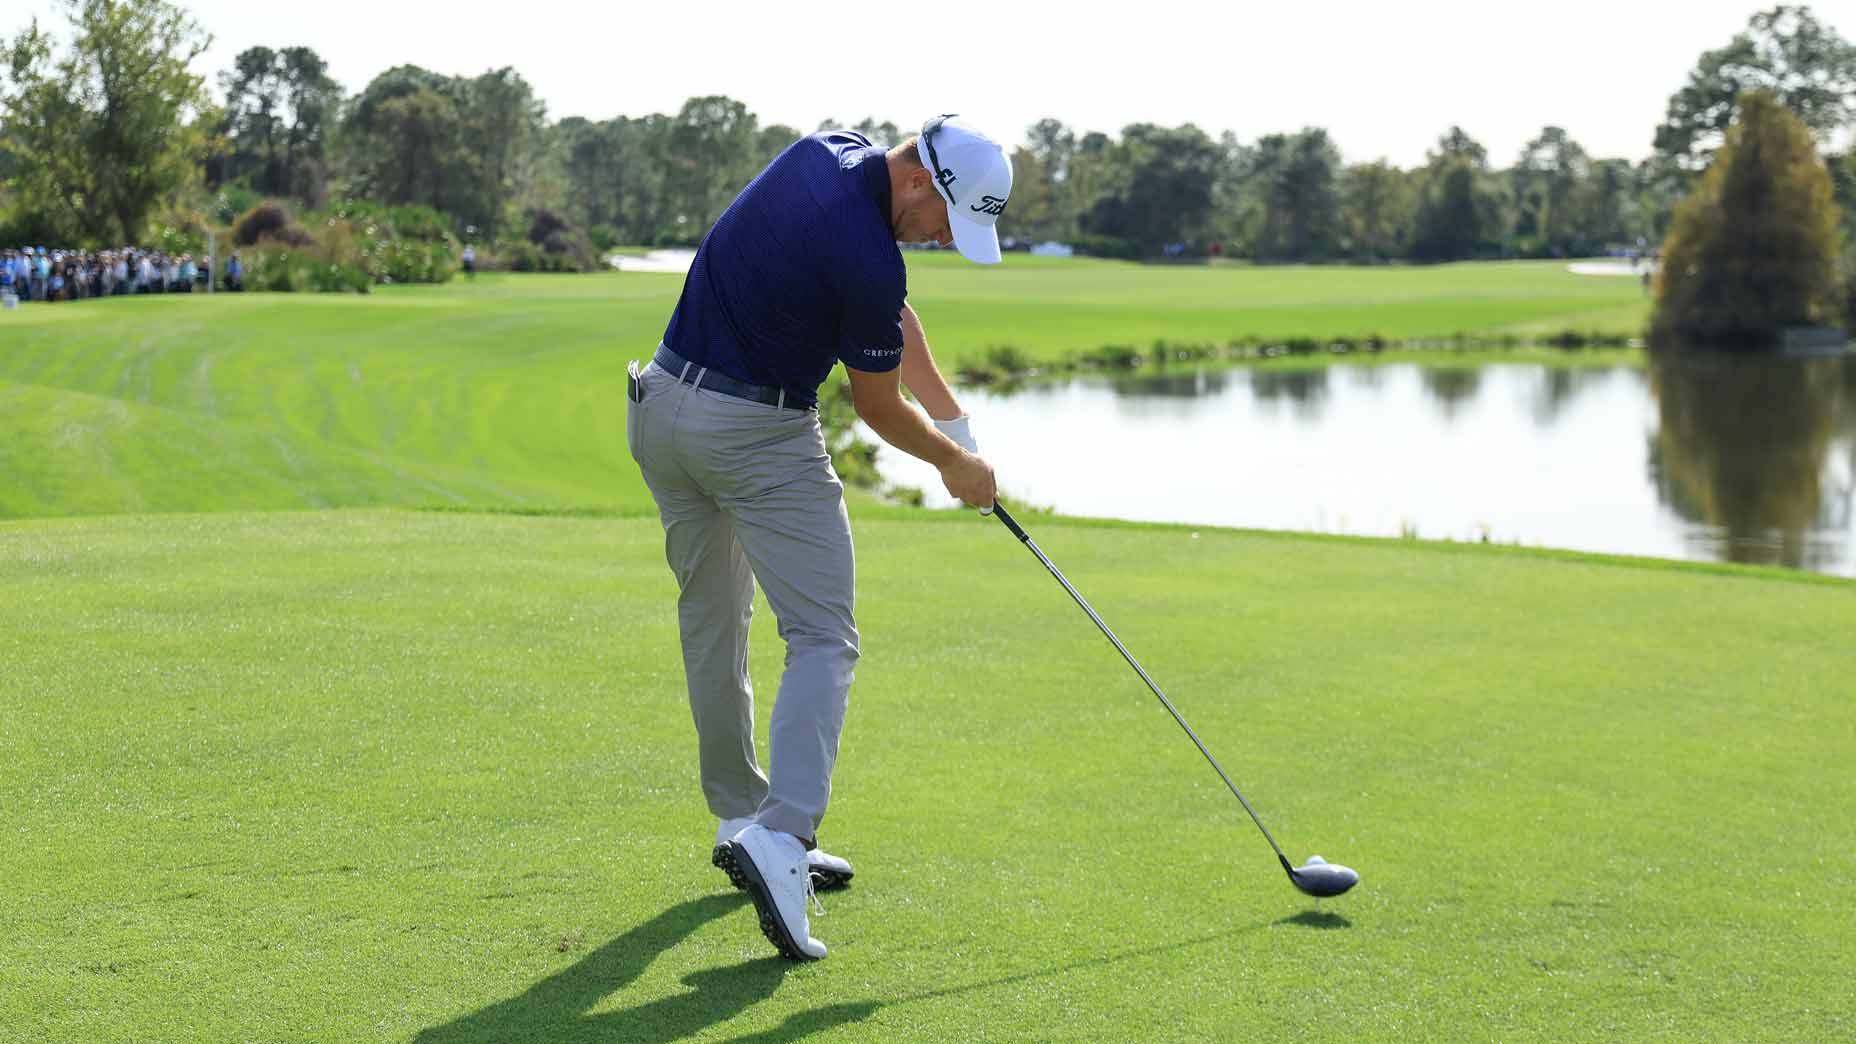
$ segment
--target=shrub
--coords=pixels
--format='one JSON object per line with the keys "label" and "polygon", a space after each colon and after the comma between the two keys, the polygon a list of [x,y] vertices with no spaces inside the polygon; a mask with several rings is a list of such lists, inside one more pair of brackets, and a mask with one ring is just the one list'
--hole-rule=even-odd
{"label": "shrub", "polygon": [[621,233],[610,226],[598,225],[590,229],[588,233],[589,241],[596,251],[602,255],[610,252],[615,247],[624,244]]}
{"label": "shrub", "polygon": [[365,247],[352,226],[342,221],[328,220],[318,239],[301,244],[267,236],[243,251],[247,289],[258,291],[291,292],[345,292],[366,293],[374,281]]}
{"label": "shrub", "polygon": [[529,273],[574,273],[596,270],[598,263],[591,258],[590,250],[583,254],[563,235],[557,233],[553,243],[536,244],[525,240],[499,241],[479,251],[479,268],[488,271],[496,270]]}
{"label": "shrub", "polygon": [[257,205],[240,218],[234,229],[234,244],[241,247],[255,246],[261,239],[269,239],[294,246],[302,246],[311,242],[311,236],[298,224],[286,205],[279,201],[269,200]]}
{"label": "shrub", "polygon": [[262,203],[262,196],[250,187],[247,181],[242,178],[222,185],[213,200],[212,206],[215,222],[221,225],[231,224],[242,214]]}
{"label": "shrub", "polygon": [[988,365],[1007,374],[1021,372],[1031,368],[1032,363],[1028,355],[1021,349],[1016,346],[1007,344],[991,346],[986,350],[985,359]]}
{"label": "shrub", "polygon": [[1089,256],[1130,260],[1139,260],[1145,255],[1139,243],[1132,240],[1107,235],[1080,235],[1068,241],[1076,253]]}
{"label": "shrub", "polygon": [[203,213],[176,207],[169,207],[154,215],[140,244],[170,255],[192,254],[197,259],[203,257],[206,251],[207,216]]}
{"label": "shrub", "polygon": [[558,214],[546,209],[539,209],[530,213],[527,242],[540,248],[542,256],[536,260],[537,267],[531,270],[555,272],[588,272],[598,270],[601,264],[598,256],[584,232],[574,228]]}
{"label": "shrub", "polygon": [[357,261],[375,283],[444,283],[457,273],[461,250],[450,230],[450,221],[444,214],[423,205],[392,206],[364,200],[348,200],[335,203],[326,214],[314,216],[317,226],[327,229],[345,229],[358,241]]}
{"label": "shrub", "polygon": [[0,242],[9,246],[24,244],[43,244],[47,245],[74,242],[79,238],[74,231],[67,230],[47,211],[22,207],[0,214]]}
{"label": "shrub", "polygon": [[525,240],[497,242],[480,254],[480,268],[518,272],[537,272],[543,270],[541,251],[538,246]]}
{"label": "shrub", "polygon": [[533,212],[526,238],[532,243],[543,244],[554,234],[570,227],[567,221],[550,210],[543,209]]}
{"label": "shrub", "polygon": [[320,244],[306,249],[295,249],[272,240],[266,240],[244,255],[247,287],[252,290],[283,292],[344,292],[367,293],[373,281],[368,271],[351,257],[343,257]]}

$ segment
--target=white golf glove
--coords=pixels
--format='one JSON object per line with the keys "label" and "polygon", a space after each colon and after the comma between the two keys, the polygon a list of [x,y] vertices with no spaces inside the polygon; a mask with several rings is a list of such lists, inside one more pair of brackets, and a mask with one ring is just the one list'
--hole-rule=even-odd
{"label": "white golf glove", "polygon": [[977,453],[977,445],[970,431],[970,415],[964,414],[956,418],[947,421],[931,419],[935,427],[943,434],[969,453]]}

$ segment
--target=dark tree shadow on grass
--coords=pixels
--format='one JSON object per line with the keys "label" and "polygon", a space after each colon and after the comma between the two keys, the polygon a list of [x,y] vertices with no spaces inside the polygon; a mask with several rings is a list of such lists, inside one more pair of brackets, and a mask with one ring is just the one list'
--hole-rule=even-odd
{"label": "dark tree shadow on grass", "polygon": [[[669,1044],[726,1021],[771,996],[793,964],[776,956],[753,960],[730,967],[697,971],[681,980],[693,991],[657,999],[621,1011],[592,1015],[586,1012],[636,980],[653,961],[706,923],[741,907],[747,900],[739,892],[687,901],[613,939],[569,968],[543,980],[519,996],[492,1005],[447,1024],[424,1031],[416,1039],[417,1044],[476,1044],[480,1042],[526,1040],[553,1042],[625,1042],[629,1044]],[[876,1001],[830,1005],[790,1016],[780,1027],[737,1039],[738,1044],[785,1044],[832,1027],[866,1018],[880,1006]]]}

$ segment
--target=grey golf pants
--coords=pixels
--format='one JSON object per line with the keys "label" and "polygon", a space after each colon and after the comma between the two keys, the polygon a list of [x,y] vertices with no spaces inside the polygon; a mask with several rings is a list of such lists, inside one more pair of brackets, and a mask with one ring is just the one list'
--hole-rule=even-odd
{"label": "grey golf pants", "polygon": [[[711,811],[720,819],[752,816],[766,828],[813,839],[824,816],[859,646],[853,615],[854,553],[841,482],[831,466],[816,413],[747,401],[683,383],[653,363],[641,375],[642,401],[628,401],[628,443],[659,508],[666,536],[666,557],[679,585],[678,616],[689,700],[698,736],[702,787]],[[752,690],[748,670],[748,635],[756,579],[765,591],[788,652],[771,719],[770,782],[756,758]]]}

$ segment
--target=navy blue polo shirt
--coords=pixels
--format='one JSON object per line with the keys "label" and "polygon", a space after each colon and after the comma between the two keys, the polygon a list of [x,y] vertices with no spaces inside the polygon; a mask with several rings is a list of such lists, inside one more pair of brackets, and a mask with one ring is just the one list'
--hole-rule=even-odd
{"label": "navy blue polo shirt", "polygon": [[754,385],[785,388],[791,398],[810,404],[835,363],[866,372],[886,372],[899,366],[904,345],[899,316],[906,297],[906,270],[890,224],[890,186],[884,150],[857,133],[839,131],[810,135],[787,147],[729,206],[700,244],[663,342],[684,359]]}

